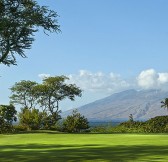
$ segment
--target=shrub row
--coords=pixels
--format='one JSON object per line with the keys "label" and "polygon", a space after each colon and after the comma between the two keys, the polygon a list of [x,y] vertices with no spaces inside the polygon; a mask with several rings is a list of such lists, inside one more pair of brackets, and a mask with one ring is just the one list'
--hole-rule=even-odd
{"label": "shrub row", "polygon": [[117,126],[97,126],[90,129],[91,132],[94,133],[168,133],[168,116],[158,116],[153,118],[152,118],[144,122],[140,121],[129,121],[131,120],[124,122],[121,123]]}

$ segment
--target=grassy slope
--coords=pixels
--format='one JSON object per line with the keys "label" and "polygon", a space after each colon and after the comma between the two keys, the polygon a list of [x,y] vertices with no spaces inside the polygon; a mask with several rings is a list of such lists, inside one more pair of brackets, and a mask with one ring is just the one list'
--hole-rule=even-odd
{"label": "grassy slope", "polygon": [[145,162],[150,161],[155,161],[168,162],[168,135],[143,135],[121,134],[64,134],[42,133],[38,133],[34,134],[26,134],[4,135],[0,135],[0,162],[15,162],[19,161],[32,162],[56,162],[63,161],[61,162],[70,161],[102,161],[114,161],[118,162],[137,161],[141,161]]}

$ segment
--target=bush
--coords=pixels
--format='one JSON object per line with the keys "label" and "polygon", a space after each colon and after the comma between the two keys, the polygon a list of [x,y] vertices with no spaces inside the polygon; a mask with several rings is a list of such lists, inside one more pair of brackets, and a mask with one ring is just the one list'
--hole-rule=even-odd
{"label": "bush", "polygon": [[168,116],[159,116],[152,118],[145,122],[144,129],[145,132],[152,133],[168,133]]}
{"label": "bush", "polygon": [[0,134],[5,133],[12,133],[14,131],[13,127],[14,126],[4,120],[4,118],[0,117]]}
{"label": "bush", "polygon": [[142,128],[144,124],[144,122],[136,121],[125,121],[127,122],[123,122],[119,124],[119,126],[123,126],[127,128],[131,128],[138,129]]}
{"label": "bush", "polygon": [[89,123],[87,119],[88,118],[86,118],[80,114],[77,110],[73,110],[72,115],[67,116],[67,117],[63,122],[63,131],[71,133],[78,132],[82,132],[88,129],[89,127],[88,123],[89,125]]}
{"label": "bush", "polygon": [[26,126],[22,125],[15,125],[13,126],[15,131],[16,132],[27,131],[28,129]]}
{"label": "bush", "polygon": [[10,133],[14,131],[12,123],[13,121],[17,121],[16,115],[17,111],[16,111],[14,106],[12,105],[0,105],[0,133]]}
{"label": "bush", "polygon": [[42,125],[43,117],[43,113],[41,112],[37,109],[33,108],[34,109],[23,108],[19,114],[19,125],[23,126],[22,127],[27,129],[28,130],[36,130],[40,129],[40,128]]}
{"label": "bush", "polygon": [[107,130],[105,126],[96,126],[94,127],[93,127],[90,129],[91,133],[107,133]]}

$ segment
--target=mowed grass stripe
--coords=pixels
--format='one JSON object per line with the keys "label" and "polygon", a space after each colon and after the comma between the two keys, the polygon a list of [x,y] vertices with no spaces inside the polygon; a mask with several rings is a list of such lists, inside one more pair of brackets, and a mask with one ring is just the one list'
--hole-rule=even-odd
{"label": "mowed grass stripe", "polygon": [[38,133],[6,135],[0,135],[0,161],[5,162],[13,162],[17,161],[32,162],[47,162],[82,161],[113,161],[120,162],[149,161],[155,161],[168,162],[168,135],[164,134],[147,135],[129,134],[55,134],[50,132],[48,133]]}

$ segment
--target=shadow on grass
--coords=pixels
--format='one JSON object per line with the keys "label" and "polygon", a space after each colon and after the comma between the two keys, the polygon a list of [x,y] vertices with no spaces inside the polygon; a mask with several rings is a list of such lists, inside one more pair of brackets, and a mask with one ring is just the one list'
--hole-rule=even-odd
{"label": "shadow on grass", "polygon": [[0,161],[5,162],[13,162],[17,161],[22,162],[20,161],[29,162],[39,162],[37,161],[44,162],[42,161],[49,162],[61,162],[72,161],[76,162],[81,161],[107,161],[111,162],[112,161],[116,162],[139,161],[144,161],[142,162],[151,161],[168,161],[168,146],[152,146],[148,145],[144,146],[127,146],[121,145],[117,146],[99,145],[47,145],[33,144],[30,144],[26,145],[8,145],[0,146]]}

